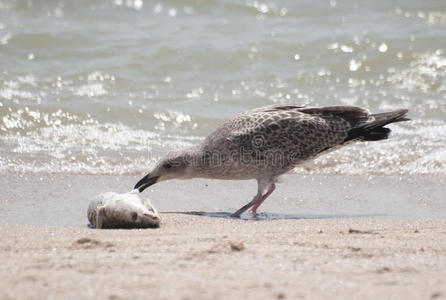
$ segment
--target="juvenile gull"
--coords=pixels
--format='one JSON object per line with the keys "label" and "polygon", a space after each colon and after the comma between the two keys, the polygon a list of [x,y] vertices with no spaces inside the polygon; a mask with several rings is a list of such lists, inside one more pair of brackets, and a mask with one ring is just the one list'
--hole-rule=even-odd
{"label": "juvenile gull", "polygon": [[231,215],[237,218],[250,207],[252,213],[256,214],[258,208],[263,202],[276,188],[275,184],[279,176],[293,169],[296,165],[355,141],[375,141],[389,138],[390,129],[383,126],[391,123],[409,120],[406,116],[407,110],[403,109],[385,113],[371,114],[363,108],[351,106],[313,107],[307,107],[292,105],[275,105],[259,108],[239,114],[235,118],[224,123],[213,132],[199,145],[181,150],[170,152],[158,162],[154,169],[140,180],[135,186],[140,192],[157,182],[169,179],[186,179],[198,177],[203,178],[235,180],[256,179],[258,184],[257,193],[251,201]]}

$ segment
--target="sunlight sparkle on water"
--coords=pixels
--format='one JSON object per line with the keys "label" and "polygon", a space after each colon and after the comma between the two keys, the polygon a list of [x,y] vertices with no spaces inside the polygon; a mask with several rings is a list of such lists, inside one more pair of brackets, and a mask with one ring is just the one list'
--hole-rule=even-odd
{"label": "sunlight sparkle on water", "polygon": [[388,48],[387,44],[383,42],[383,44],[382,42],[378,49],[379,51],[379,52],[383,53],[387,51],[388,49]]}

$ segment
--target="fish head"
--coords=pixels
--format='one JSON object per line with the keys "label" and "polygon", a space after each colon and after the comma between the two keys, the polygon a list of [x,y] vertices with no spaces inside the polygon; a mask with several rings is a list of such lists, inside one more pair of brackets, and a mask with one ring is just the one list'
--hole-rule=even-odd
{"label": "fish head", "polygon": [[105,197],[110,198],[102,208],[108,227],[115,228],[136,228],[159,227],[160,222],[160,218],[156,209],[150,202],[149,200],[142,200],[139,196],[138,190],[136,193],[132,192],[123,194],[111,193],[106,193]]}

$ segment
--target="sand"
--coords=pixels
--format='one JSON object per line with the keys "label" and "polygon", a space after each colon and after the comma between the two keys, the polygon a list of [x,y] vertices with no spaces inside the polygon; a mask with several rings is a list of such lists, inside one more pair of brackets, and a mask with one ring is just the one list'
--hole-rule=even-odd
{"label": "sand", "polygon": [[[269,220],[244,220],[230,219],[226,216],[249,200],[255,190],[255,182],[241,181],[211,181],[207,180],[175,181],[158,184],[143,192],[161,212],[162,223],[160,229],[130,230],[97,230],[87,228],[86,207],[93,196],[105,191],[127,192],[140,176],[95,176],[56,174],[0,174],[0,299],[376,299],[446,299],[446,203],[444,199],[445,177],[419,176],[284,176],[276,191],[261,208]],[[192,211],[216,212],[206,216]]]}
{"label": "sand", "polygon": [[[399,218],[444,218],[446,214],[446,202],[444,196],[446,176],[422,176],[416,175],[394,176],[315,175],[303,175],[294,174],[281,176],[275,191],[259,209],[259,212],[278,214],[280,218],[309,219],[372,217],[385,216]],[[100,193],[110,191],[123,193],[131,190],[142,174],[131,176],[106,176],[55,174],[0,174],[0,223],[63,226],[85,226],[87,221],[86,215],[89,202]],[[234,212],[243,205],[250,201],[257,191],[256,181],[230,181],[195,179],[193,180],[176,180],[155,184],[142,193],[142,197],[148,197],[160,212],[181,212],[194,211],[217,212]]]}
{"label": "sand", "polygon": [[2,243],[0,247],[0,298],[5,299],[188,299],[437,299],[446,297],[446,220],[409,220],[380,218],[252,221],[217,218],[184,214],[162,214],[163,222],[161,229],[129,230],[95,230],[82,227],[57,227],[22,225],[0,225]]}

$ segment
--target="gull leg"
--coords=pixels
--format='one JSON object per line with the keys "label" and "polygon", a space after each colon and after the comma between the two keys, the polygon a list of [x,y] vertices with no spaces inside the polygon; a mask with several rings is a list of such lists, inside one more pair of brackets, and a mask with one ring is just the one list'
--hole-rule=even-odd
{"label": "gull leg", "polygon": [[236,217],[238,218],[243,213],[257,202],[260,200],[261,200],[262,196],[261,192],[259,191],[253,199],[248,203],[235,212],[236,213],[231,214],[231,217]]}
{"label": "gull leg", "polygon": [[[258,186],[258,191],[255,197],[248,203],[231,215],[233,217],[238,217],[247,210],[251,207],[253,207],[252,211],[255,215],[257,209],[268,196],[274,191],[275,187],[274,181],[275,182],[275,178],[267,178],[265,179],[259,179],[257,180]],[[267,191],[264,195],[265,190],[267,190]]]}
{"label": "gull leg", "polygon": [[274,183],[272,184],[271,184],[267,192],[256,202],[254,204],[251,208],[250,211],[254,215],[258,214],[257,213],[256,211],[261,204],[268,198],[275,189],[276,187]]}

